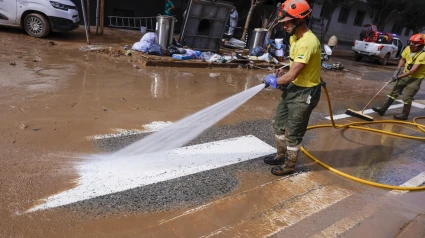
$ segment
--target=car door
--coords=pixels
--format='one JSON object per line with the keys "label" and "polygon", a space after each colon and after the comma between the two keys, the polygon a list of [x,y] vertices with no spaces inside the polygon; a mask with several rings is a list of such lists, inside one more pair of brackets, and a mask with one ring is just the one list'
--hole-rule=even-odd
{"label": "car door", "polygon": [[397,56],[396,54],[396,59],[400,59],[401,57],[402,52],[404,48],[403,49],[403,44],[401,40],[399,39],[397,39],[398,49]]}
{"label": "car door", "polygon": [[17,0],[0,0],[0,25],[17,25],[16,15],[17,13]]}
{"label": "car door", "polygon": [[391,53],[390,51],[391,57],[389,58],[393,59],[397,59],[398,50],[399,48],[397,39],[393,39],[391,43],[392,43],[391,48]]}

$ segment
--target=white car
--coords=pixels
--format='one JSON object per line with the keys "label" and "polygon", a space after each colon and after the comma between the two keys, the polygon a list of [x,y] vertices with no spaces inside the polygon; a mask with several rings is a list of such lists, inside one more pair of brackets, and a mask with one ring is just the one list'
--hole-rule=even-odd
{"label": "white car", "polygon": [[378,60],[382,65],[386,65],[389,61],[399,61],[402,52],[403,46],[402,41],[398,38],[394,37],[391,41],[391,43],[378,43],[355,40],[354,45],[353,43],[352,49],[355,55],[355,60],[360,61],[363,57],[367,57],[371,59]]}
{"label": "white car", "polygon": [[29,35],[36,37],[45,37],[52,31],[60,32],[71,31],[78,28],[79,16],[78,11],[74,3],[69,0],[57,0],[53,1],[45,0],[0,0],[0,26],[7,26],[23,28]]}

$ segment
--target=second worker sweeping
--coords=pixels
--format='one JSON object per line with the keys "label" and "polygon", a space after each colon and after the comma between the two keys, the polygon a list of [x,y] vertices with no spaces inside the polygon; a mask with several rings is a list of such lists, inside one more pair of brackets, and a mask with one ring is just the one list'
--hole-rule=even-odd
{"label": "second worker sweeping", "polygon": [[[424,47],[424,37],[420,34],[415,34],[410,38],[408,47],[406,47],[402,53],[402,57],[399,62],[398,67],[393,77],[393,81],[396,82],[392,90],[387,97],[386,101],[379,107],[373,107],[372,109],[380,115],[383,116],[394,101],[400,94],[403,90],[403,98],[402,98],[404,105],[401,114],[395,115],[393,119],[403,120],[407,120],[410,112],[412,102],[414,97],[419,90],[423,79],[425,76],[425,52],[423,51]],[[404,66],[403,74],[401,71]]]}

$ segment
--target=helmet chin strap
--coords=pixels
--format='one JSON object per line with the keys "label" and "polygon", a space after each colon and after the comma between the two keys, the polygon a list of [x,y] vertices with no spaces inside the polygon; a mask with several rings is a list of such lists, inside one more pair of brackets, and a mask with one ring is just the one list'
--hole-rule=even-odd
{"label": "helmet chin strap", "polygon": [[298,29],[303,23],[304,22],[298,19],[292,19],[294,20],[290,20],[293,22],[294,26],[294,28],[289,33],[291,36],[295,34]]}
{"label": "helmet chin strap", "polygon": [[416,53],[422,51],[424,49],[424,45],[419,45],[418,47],[417,45],[417,50],[415,51],[411,51],[412,53]]}

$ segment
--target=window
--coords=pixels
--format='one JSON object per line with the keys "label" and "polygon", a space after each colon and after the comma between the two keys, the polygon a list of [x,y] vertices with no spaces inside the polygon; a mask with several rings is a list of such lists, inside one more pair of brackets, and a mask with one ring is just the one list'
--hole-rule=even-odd
{"label": "window", "polygon": [[398,42],[397,39],[393,39],[392,42],[393,45],[397,46]]}
{"label": "window", "polygon": [[411,29],[407,28],[405,30],[404,36],[409,36],[410,34],[410,30]]}
{"label": "window", "polygon": [[330,19],[331,15],[330,8],[328,3],[324,3],[326,4],[323,4],[322,9],[321,7],[320,17],[326,19]]}
{"label": "window", "polygon": [[392,28],[391,33],[394,33],[400,35],[402,34],[403,26],[401,24],[395,23],[394,24]]}
{"label": "window", "polygon": [[347,22],[351,8],[347,7],[341,7],[340,13],[338,18],[338,22],[341,23],[347,23]]}
{"label": "window", "polygon": [[361,10],[358,10],[356,15],[355,17],[354,24],[352,25],[358,26],[362,26],[363,24],[364,19],[366,14],[366,12]]}

